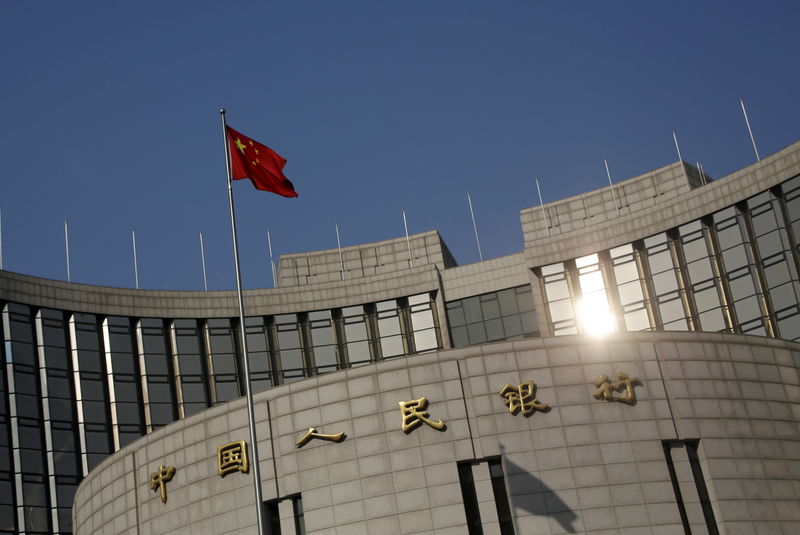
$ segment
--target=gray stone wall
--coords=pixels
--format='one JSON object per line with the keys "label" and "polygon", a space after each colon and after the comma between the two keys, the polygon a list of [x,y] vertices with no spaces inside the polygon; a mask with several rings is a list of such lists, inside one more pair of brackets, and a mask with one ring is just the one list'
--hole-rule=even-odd
{"label": "gray stone wall", "polygon": [[[800,532],[800,345],[762,338],[698,333],[619,333],[602,339],[574,336],[485,345],[406,358],[325,375],[257,394],[255,403],[264,499],[271,499],[301,493],[307,534],[466,533],[465,514],[457,467],[458,462],[500,456],[518,534],[590,533],[594,535],[633,533],[684,534],[662,441],[699,440],[698,457],[720,534]],[[252,534],[255,524],[250,475],[235,473],[223,478],[216,475],[216,446],[235,440],[248,440],[244,400],[237,400],[170,425],[136,441],[102,463],[78,487],[73,514],[77,534]],[[670,451],[692,533],[705,533],[706,526],[688,452],[678,444]],[[517,385],[530,379],[537,384],[536,397],[551,408],[527,417],[510,414],[498,392],[506,384]],[[633,405],[594,399],[596,378],[621,372],[640,379]],[[447,422],[444,432],[425,425],[403,434],[398,401],[428,397],[430,418]],[[487,533],[498,533],[491,488],[484,464],[474,466],[475,486]],[[163,464],[177,467],[165,505],[147,485],[149,474]],[[298,449],[294,443],[312,425],[324,433],[346,432],[346,441],[338,443],[315,440]],[[284,501],[280,510],[288,532],[291,514]]]}

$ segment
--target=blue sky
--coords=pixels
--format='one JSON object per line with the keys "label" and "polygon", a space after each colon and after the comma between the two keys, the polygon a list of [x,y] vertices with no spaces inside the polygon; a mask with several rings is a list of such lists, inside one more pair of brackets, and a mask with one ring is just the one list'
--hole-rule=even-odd
{"label": "blue sky", "polygon": [[487,1],[390,2],[342,1],[225,2],[0,2],[0,118],[0,192],[5,270],[65,280],[63,220],[69,220],[72,281],[132,288],[134,283],[130,230],[136,228],[141,287],[152,289],[203,289],[198,233],[204,233],[210,290],[235,287],[219,108],[226,107],[230,125],[276,150],[289,161],[285,169],[301,197],[291,200],[255,190],[246,180],[234,184],[245,288],[271,287],[265,229],[271,228],[275,255],[336,247],[335,222],[339,221],[343,246],[403,236],[402,209],[406,210],[410,233],[438,229],[461,265],[479,260],[465,195],[471,191],[485,258],[503,256],[523,249],[518,210],[539,204],[533,177],[539,177],[545,202],[607,185],[602,159],[607,156],[615,182],[676,161],[671,132],[677,130],[684,159],[719,177],[755,161],[738,101],[744,98],[762,157],[800,140],[800,66],[797,36],[800,5],[797,1],[743,2],[553,2]]}

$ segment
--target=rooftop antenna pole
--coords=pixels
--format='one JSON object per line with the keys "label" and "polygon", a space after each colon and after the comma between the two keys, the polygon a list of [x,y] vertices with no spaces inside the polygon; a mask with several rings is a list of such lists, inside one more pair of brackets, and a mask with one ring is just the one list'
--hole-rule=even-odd
{"label": "rooftop antenna pole", "polygon": [[0,208],[0,270],[4,269],[3,268],[3,264],[2,245],[2,208]]}
{"label": "rooftop antenna pole", "polygon": [[543,220],[547,231],[548,236],[550,236],[549,223],[545,211],[543,204],[542,196],[539,184],[538,178],[535,180],[537,188]]}
{"label": "rooftop antenna pole", "polygon": [[739,99],[743,113],[746,123],[753,147],[757,160],[760,161],[760,156],[756,144],[751,127],[743,99]]}
{"label": "rooftop antenna pole", "polygon": [[234,257],[236,276],[239,319],[242,349],[244,378],[250,440],[251,463],[253,478],[254,497],[257,517],[258,534],[265,534],[265,525],[263,516],[263,504],[257,436],[256,432],[251,379],[242,289],[235,215],[233,198],[230,147],[224,108],[220,112],[226,162],[227,184],[230,210]]}
{"label": "rooftop antenna pole", "polygon": [[704,185],[708,184],[707,183],[700,162],[696,162],[696,167],[700,174],[701,183]]}
{"label": "rooftop antenna pole", "polygon": [[136,247],[136,240],[135,229],[131,228],[132,238],[133,256],[134,266],[135,282],[135,286],[138,291],[139,287],[138,262]]}
{"label": "rooftop antenna pole", "polygon": [[471,199],[471,196],[469,192],[467,192],[468,201],[471,217],[477,244],[479,255],[480,261],[483,261],[482,249],[480,243],[478,232]]}
{"label": "rooftop antenna pole", "polygon": [[272,272],[273,288],[277,287],[277,281],[276,277],[275,264],[273,260],[273,255],[271,243],[271,235],[269,227],[267,230],[268,248],[271,270]]}
{"label": "rooftop antenna pole", "polygon": [[343,257],[342,253],[338,221],[335,224],[336,229],[337,243],[340,260],[341,272],[341,280],[345,280],[346,276],[345,275],[345,270],[343,261]]}
{"label": "rooftop antenna pole", "polygon": [[203,233],[201,232],[199,233],[200,243],[201,258],[203,274],[204,288],[205,291],[208,291],[207,280],[206,267],[204,249]]}
{"label": "rooftop antenna pole", "polygon": [[677,135],[675,130],[673,130],[672,133],[677,153],[679,162],[681,166],[683,173],[684,177],[688,184],[688,177],[685,166],[682,159],[681,152],[679,147]]}
{"label": "rooftop antenna pole", "polygon": [[65,249],[66,263],[67,281],[71,283],[70,262],[69,249],[69,245],[68,224],[66,218],[64,221]]}
{"label": "rooftop antenna pole", "polygon": [[618,213],[619,213],[621,209],[617,201],[614,187],[612,181],[608,163],[607,159],[604,158],[604,163],[608,178],[610,188],[612,193],[612,197],[614,201],[614,205],[616,206]]}
{"label": "rooftop antenna pole", "polygon": [[409,258],[409,267],[413,268],[413,258],[408,229],[406,215],[404,208],[402,211],[404,227],[405,235],[406,239]]}

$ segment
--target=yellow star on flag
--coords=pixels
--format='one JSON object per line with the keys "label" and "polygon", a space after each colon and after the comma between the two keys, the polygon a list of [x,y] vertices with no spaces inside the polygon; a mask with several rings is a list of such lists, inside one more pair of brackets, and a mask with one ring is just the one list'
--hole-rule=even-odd
{"label": "yellow star on flag", "polygon": [[246,147],[246,145],[242,143],[240,139],[238,137],[235,142],[235,144],[242,154],[244,154],[244,150]]}

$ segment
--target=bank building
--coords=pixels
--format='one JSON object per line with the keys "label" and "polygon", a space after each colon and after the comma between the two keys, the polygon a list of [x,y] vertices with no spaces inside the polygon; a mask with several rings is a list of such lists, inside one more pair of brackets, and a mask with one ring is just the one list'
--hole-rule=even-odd
{"label": "bank building", "polygon": [[0,532],[19,534],[256,534],[252,457],[238,336],[244,328],[249,345],[265,524],[270,534],[501,534],[782,534],[800,534],[800,179],[800,142],[733,173],[714,179],[685,162],[674,163],[608,187],[520,211],[524,241],[516,254],[458,267],[437,231],[342,248],[281,256],[277,288],[245,291],[246,321],[239,325],[236,292],[152,291],[82,285],[0,271],[3,346],[0,376]]}

